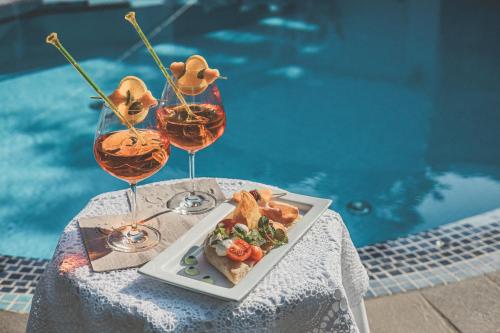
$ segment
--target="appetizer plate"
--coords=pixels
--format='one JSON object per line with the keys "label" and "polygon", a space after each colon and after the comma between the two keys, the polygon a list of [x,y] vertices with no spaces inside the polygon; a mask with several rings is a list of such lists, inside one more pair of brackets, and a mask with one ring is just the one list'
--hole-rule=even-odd
{"label": "appetizer plate", "polygon": [[326,210],[331,205],[331,200],[295,194],[287,192],[286,195],[276,200],[294,205],[299,208],[301,217],[287,232],[289,243],[274,249],[264,256],[238,284],[234,285],[205,259],[203,251],[203,244],[208,234],[212,232],[217,224],[236,208],[232,202],[224,202],[217,207],[208,215],[165,250],[148,263],[139,269],[139,273],[173,285],[226,300],[241,301],[257,284],[284,256]]}

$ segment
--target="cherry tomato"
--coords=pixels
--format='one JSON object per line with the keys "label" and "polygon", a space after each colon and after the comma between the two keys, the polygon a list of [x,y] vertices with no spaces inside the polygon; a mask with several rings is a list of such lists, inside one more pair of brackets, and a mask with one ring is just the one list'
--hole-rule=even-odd
{"label": "cherry tomato", "polygon": [[231,219],[225,219],[220,222],[224,224],[225,231],[226,229],[227,234],[230,234],[232,231],[233,227],[235,224],[233,220]]}
{"label": "cherry tomato", "polygon": [[253,245],[251,245],[251,252],[250,259],[255,261],[258,262],[264,255],[263,251],[260,247]]}
{"label": "cherry tomato", "polygon": [[235,261],[239,261],[239,262],[247,260],[250,256],[252,252],[251,245],[246,242],[245,241],[237,238],[229,248],[227,252],[227,257],[232,260]]}

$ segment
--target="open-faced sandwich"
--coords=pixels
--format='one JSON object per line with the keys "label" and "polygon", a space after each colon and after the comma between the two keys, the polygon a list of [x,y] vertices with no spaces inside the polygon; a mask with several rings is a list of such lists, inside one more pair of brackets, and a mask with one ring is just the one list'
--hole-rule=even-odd
{"label": "open-faced sandwich", "polygon": [[299,208],[282,202],[274,201],[272,191],[267,189],[235,192],[232,199],[238,204],[233,213],[217,224],[215,230],[209,234],[204,244],[204,252],[207,259],[212,265],[229,279],[232,283],[236,284],[244,278],[255,264],[274,248],[288,243],[287,231],[299,217]]}

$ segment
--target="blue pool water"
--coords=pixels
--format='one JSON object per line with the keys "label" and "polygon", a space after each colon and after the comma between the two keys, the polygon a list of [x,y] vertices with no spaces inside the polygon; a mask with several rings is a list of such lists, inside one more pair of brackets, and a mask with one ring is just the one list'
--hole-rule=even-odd
{"label": "blue pool water", "polygon": [[[192,8],[152,40],[164,63],[182,60],[194,53],[202,54],[230,79],[219,83],[227,114],[228,128],[220,141],[198,154],[198,175],[248,179],[271,184],[299,193],[332,198],[333,208],[342,214],[356,245],[360,246],[424,230],[500,206],[500,48],[497,37],[500,33],[500,5],[491,2],[410,0],[402,2],[386,1],[371,3],[356,0],[328,5],[301,3],[269,8]],[[103,192],[125,188],[125,184],[103,172],[93,160],[92,145],[98,114],[89,98],[93,93],[58,53],[43,42],[44,36],[55,29],[67,47],[105,91],[111,92],[124,75],[137,75],[144,79],[155,95],[160,95],[165,81],[143,47],[120,62],[116,61],[137,41],[136,33],[121,19],[128,8],[114,8],[101,11],[73,11],[26,16],[0,23],[0,133],[3,141],[0,147],[0,253],[50,258],[64,225],[94,196]],[[187,177],[187,155],[175,148],[166,167],[146,182]],[[149,31],[166,19],[175,8],[143,9],[137,14],[147,18],[144,29]],[[351,200],[365,200],[371,204],[372,213],[362,216],[353,215],[345,209]],[[205,25],[188,24],[203,15]]]}

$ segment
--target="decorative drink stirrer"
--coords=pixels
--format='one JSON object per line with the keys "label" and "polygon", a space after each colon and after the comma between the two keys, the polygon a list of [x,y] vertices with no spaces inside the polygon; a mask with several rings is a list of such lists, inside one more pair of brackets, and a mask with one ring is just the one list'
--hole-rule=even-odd
{"label": "decorative drink stirrer", "polygon": [[189,115],[196,118],[197,116],[192,112],[182,94],[176,85],[164,66],[153,48],[137,22],[135,15],[135,12],[131,11],[124,18],[131,23],[136,30],[146,47],[158,66],[172,88],[177,97]]}
{"label": "decorative drink stirrer", "polygon": [[142,137],[139,133],[121,113],[119,113],[116,107],[112,101],[107,97],[97,85],[86,73],[64,47],[58,38],[57,33],[53,32],[46,37],[46,42],[55,46],[68,61],[81,75],[87,82],[97,93],[106,103],[120,120],[128,128],[144,142]]}

